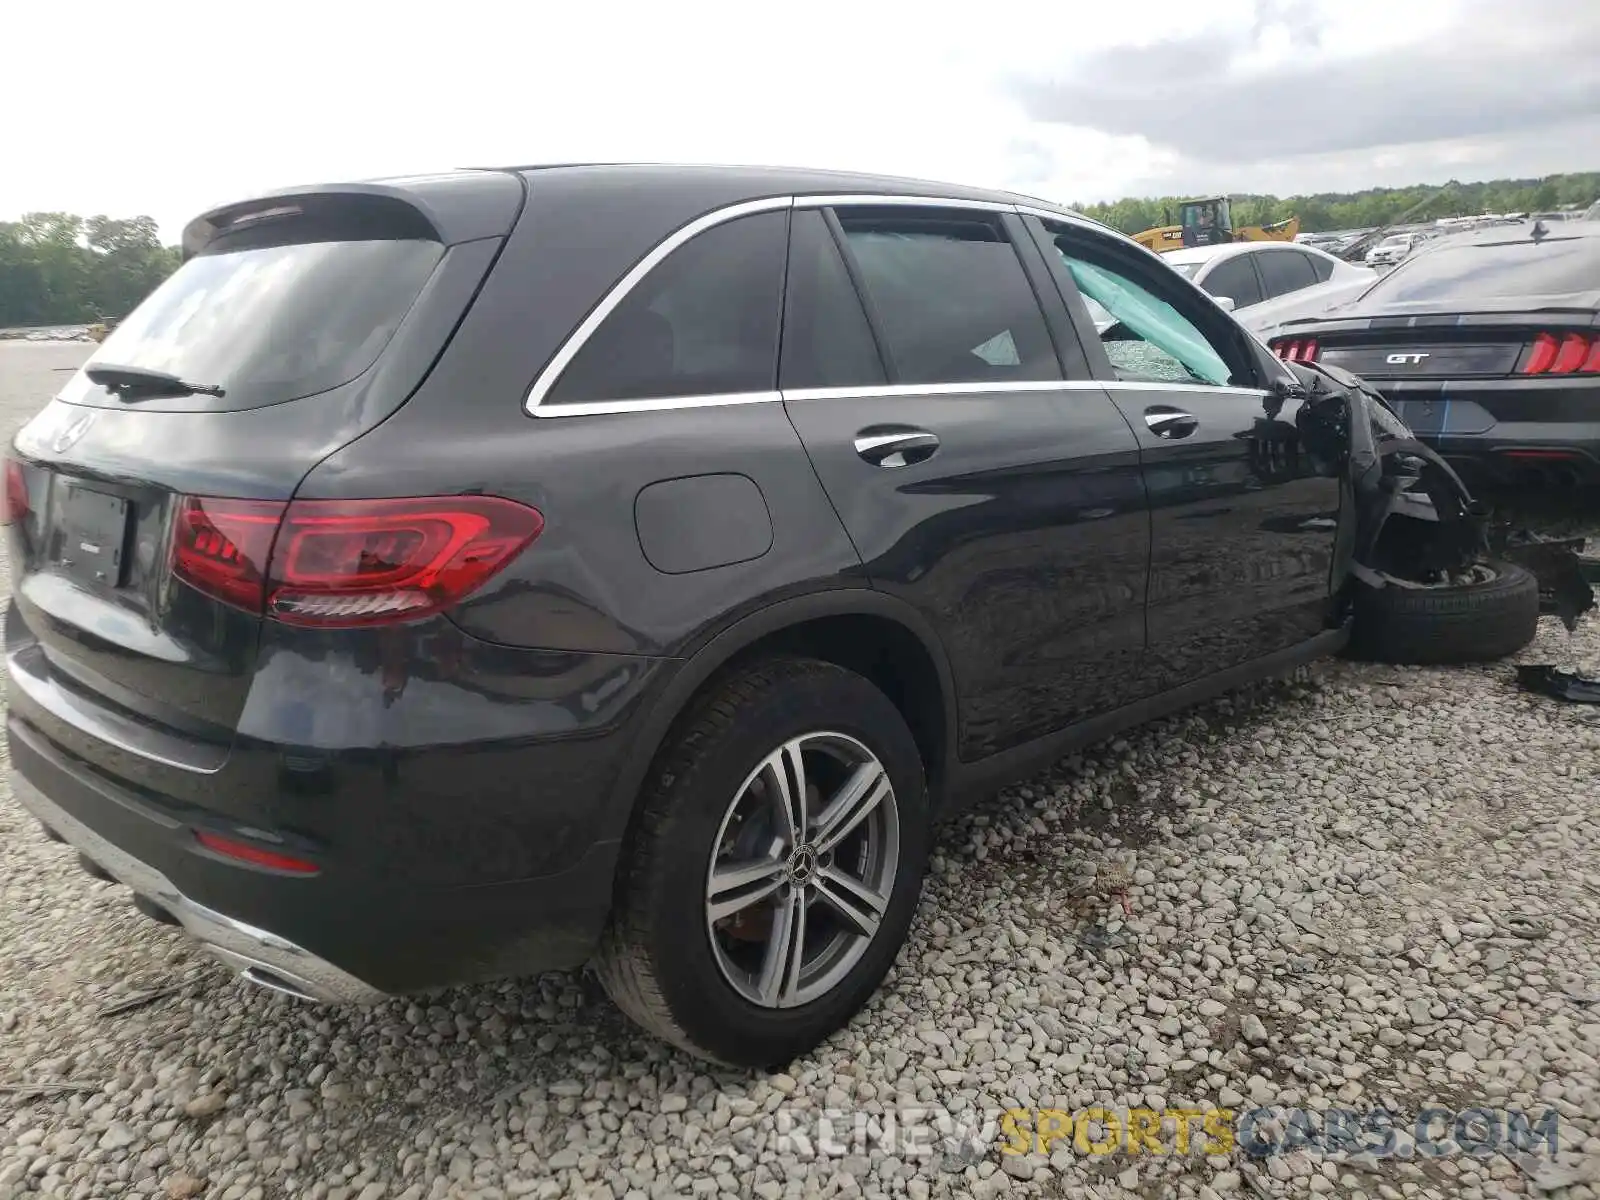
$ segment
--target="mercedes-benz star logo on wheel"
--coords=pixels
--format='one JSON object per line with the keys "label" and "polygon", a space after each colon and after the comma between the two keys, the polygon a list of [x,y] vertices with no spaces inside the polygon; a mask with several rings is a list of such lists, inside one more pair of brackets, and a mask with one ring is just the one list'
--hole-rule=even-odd
{"label": "mercedes-benz star logo on wheel", "polygon": [[804,886],[810,883],[818,868],[817,854],[810,845],[802,845],[793,853],[788,863],[788,875],[791,882],[797,886]]}

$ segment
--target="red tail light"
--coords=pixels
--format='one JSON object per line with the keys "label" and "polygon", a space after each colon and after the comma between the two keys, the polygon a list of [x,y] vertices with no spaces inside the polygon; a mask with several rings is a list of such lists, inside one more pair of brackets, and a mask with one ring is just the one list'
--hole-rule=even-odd
{"label": "red tail light", "polygon": [[1317,361],[1320,350],[1318,342],[1314,339],[1280,341],[1273,344],[1272,349],[1277,356],[1287,361],[1307,362],[1308,363]]}
{"label": "red tail light", "polygon": [[1600,335],[1572,333],[1540,333],[1533,338],[1530,349],[1519,370],[1523,374],[1550,374],[1555,375],[1600,373]]}
{"label": "red tail light", "polygon": [[1578,334],[1568,334],[1563,339],[1556,357],[1550,368],[1550,372],[1556,374],[1565,374],[1577,371],[1588,355],[1591,345],[1588,339]]}
{"label": "red tail light", "polygon": [[288,624],[311,626],[352,626],[412,619],[452,606],[478,589],[542,532],[544,521],[538,510],[495,496],[350,500],[304,500],[291,503],[185,498],[180,513],[174,555],[174,574],[212,597]]}
{"label": "red tail light", "polygon": [[1523,373],[1538,374],[1546,372],[1554,362],[1559,350],[1559,340],[1549,334],[1538,334],[1533,341],[1532,349],[1522,368]]}
{"label": "red tail light", "polygon": [[320,869],[315,863],[285,855],[253,844],[202,831],[195,831],[195,838],[200,845],[216,854],[249,864],[283,872],[306,875],[319,873]]}
{"label": "red tail light", "polygon": [[286,504],[279,502],[181,497],[174,524],[172,569],[175,576],[208,595],[238,608],[261,612],[268,560]]}
{"label": "red tail light", "polygon": [[0,524],[8,525],[20,521],[26,517],[30,511],[26,481],[21,463],[15,459],[7,458],[4,463],[4,483],[3,506],[0,510]]}

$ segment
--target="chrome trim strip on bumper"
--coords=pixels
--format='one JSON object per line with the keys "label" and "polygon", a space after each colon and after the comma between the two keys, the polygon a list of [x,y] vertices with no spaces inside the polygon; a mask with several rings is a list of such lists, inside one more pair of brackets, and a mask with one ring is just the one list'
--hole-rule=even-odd
{"label": "chrome trim strip on bumper", "polygon": [[12,685],[52,716],[127,754],[198,775],[211,775],[220,770],[226,758],[226,748],[208,755],[202,760],[195,758],[195,746],[155,732],[109,709],[92,707],[51,679],[42,646],[36,640],[7,656],[7,674]]}
{"label": "chrome trim strip on bumper", "polygon": [[13,793],[20,804],[54,832],[128,888],[169,912],[202,946],[250,982],[292,995],[329,1003],[372,1004],[386,999],[388,995],[284,938],[222,914],[183,895],[160,871],[127,853],[66,812],[14,769],[10,774]]}

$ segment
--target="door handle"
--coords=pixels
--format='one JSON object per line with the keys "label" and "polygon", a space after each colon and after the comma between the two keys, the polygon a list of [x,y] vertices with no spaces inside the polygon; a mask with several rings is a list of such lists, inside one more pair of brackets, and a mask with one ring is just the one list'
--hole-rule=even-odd
{"label": "door handle", "polygon": [[1191,414],[1173,407],[1160,405],[1148,407],[1144,412],[1144,420],[1150,431],[1157,436],[1169,440],[1185,438],[1195,432],[1199,423],[1198,418]]}
{"label": "door handle", "polygon": [[925,461],[939,449],[940,441],[936,435],[928,431],[904,426],[879,426],[860,430],[854,441],[854,447],[859,456],[872,465],[888,468],[901,467]]}

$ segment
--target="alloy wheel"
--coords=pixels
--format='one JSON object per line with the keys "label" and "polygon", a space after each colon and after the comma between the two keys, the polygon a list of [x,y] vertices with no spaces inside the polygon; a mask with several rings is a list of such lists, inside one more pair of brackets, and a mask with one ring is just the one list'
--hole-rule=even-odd
{"label": "alloy wheel", "polygon": [[900,830],[893,787],[880,760],[859,740],[837,732],[815,732],[792,738],[763,758],[732,798],[719,827],[706,884],[706,923],[717,964],[727,982],[746,1000],[767,1008],[797,1008],[826,994],[846,978],[869,948],[889,904],[899,864]]}

